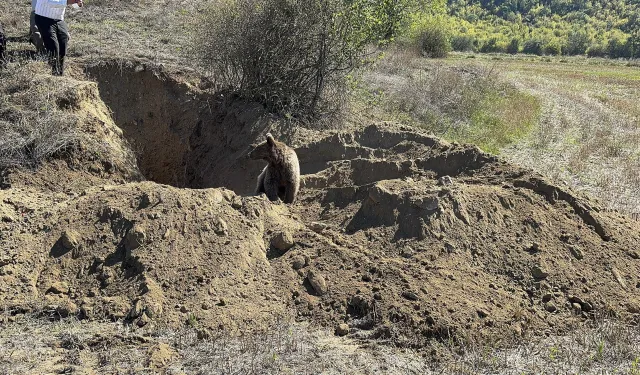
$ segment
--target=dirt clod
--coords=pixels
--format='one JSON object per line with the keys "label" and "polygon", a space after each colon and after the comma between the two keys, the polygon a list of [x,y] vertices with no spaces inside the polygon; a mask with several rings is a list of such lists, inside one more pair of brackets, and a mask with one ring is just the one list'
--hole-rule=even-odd
{"label": "dirt clod", "polygon": [[306,266],[307,262],[304,256],[298,255],[299,256],[295,256],[292,260],[292,267],[294,270],[298,270],[303,268]]}
{"label": "dirt clod", "polygon": [[142,227],[138,226],[134,226],[133,228],[128,231],[124,238],[123,243],[124,246],[127,251],[131,251],[136,249],[145,243],[146,239],[146,234]]}
{"label": "dirt clod", "polygon": [[350,333],[350,329],[349,325],[345,323],[342,323],[338,325],[335,330],[335,334],[339,336],[344,336]]}
{"label": "dirt clod", "polygon": [[271,239],[271,245],[275,248],[281,251],[287,251],[296,244],[290,232],[286,231],[280,231],[275,233]]}
{"label": "dirt clod", "polygon": [[532,275],[534,279],[541,280],[546,279],[549,274],[541,265],[537,265],[531,268],[531,275]]}
{"label": "dirt clod", "polygon": [[62,245],[65,249],[70,250],[76,249],[79,247],[80,243],[80,235],[76,232],[72,230],[67,230],[62,233],[62,234],[60,238],[60,241]]}
{"label": "dirt clod", "polygon": [[57,281],[57,282],[52,283],[50,287],[47,289],[47,293],[58,294],[68,294],[69,292],[69,285],[65,282],[61,281]]}
{"label": "dirt clod", "polygon": [[324,295],[328,290],[327,284],[324,277],[315,271],[310,269],[307,274],[307,279],[312,287],[316,294],[320,296]]}

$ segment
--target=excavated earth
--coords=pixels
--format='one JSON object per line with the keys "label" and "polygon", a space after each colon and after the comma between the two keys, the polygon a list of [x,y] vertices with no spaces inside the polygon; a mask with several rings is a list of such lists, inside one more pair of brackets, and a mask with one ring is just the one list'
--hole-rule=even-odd
{"label": "excavated earth", "polygon": [[[304,320],[326,328],[348,323],[351,336],[419,348],[430,340],[492,340],[565,331],[586,320],[605,314],[637,325],[640,321],[640,224],[620,214],[603,210],[598,202],[580,196],[528,170],[507,163],[470,145],[451,144],[401,125],[381,123],[347,131],[315,131],[304,129],[285,134],[264,114],[260,106],[201,91],[191,78],[134,63],[91,65],[85,72],[90,79],[80,80],[59,101],[61,107],[85,119],[82,130],[86,136],[78,151],[48,162],[36,171],[13,170],[5,177],[0,194],[0,307],[17,314],[39,311],[85,319],[121,319],[136,327],[150,324],[176,326],[195,323],[208,329],[230,331],[260,329],[279,317]],[[245,158],[253,143],[261,141],[268,130],[296,148],[303,172],[300,199],[292,206],[250,195],[257,175],[264,164]],[[89,152],[97,143],[103,152]]]}

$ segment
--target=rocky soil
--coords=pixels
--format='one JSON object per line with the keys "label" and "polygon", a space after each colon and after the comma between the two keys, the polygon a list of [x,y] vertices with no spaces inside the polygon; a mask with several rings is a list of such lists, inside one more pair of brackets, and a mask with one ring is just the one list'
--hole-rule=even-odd
{"label": "rocky soil", "polygon": [[[87,138],[77,153],[52,160],[36,171],[12,170],[4,179],[0,193],[0,307],[15,316],[35,311],[92,320],[110,319],[128,322],[133,327],[198,325],[204,332],[256,330],[267,326],[279,317],[303,321],[337,330],[336,334],[421,349],[431,340],[487,341],[568,331],[582,321],[605,315],[636,324],[640,323],[640,224],[527,170],[505,162],[472,146],[447,143],[410,128],[382,123],[345,131],[316,131],[301,129],[293,134],[281,132],[256,106],[201,92],[192,79],[134,64],[116,69],[113,65],[89,67],[60,105],[86,119],[82,126]],[[302,189],[297,203],[290,206],[249,195],[262,164],[245,159],[252,143],[260,140],[270,130],[296,148],[302,167]],[[95,142],[108,145],[103,152],[88,158],[87,151]]]}

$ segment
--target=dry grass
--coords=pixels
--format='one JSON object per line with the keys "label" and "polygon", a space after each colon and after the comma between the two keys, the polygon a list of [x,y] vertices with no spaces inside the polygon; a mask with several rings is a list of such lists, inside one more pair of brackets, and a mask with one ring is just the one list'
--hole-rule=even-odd
{"label": "dry grass", "polygon": [[36,78],[34,71],[42,74],[42,69],[47,70],[42,63],[31,63],[25,66],[14,64],[10,65],[7,69],[0,71],[0,92],[7,93],[0,98],[0,168],[4,168],[17,166],[32,167],[36,166],[48,158],[70,151],[79,143],[82,138],[77,125],[78,119],[72,114],[62,111],[57,103],[58,93],[63,92],[67,87],[58,80]]}
{"label": "dry grass", "polygon": [[609,208],[636,215],[640,212],[640,116],[638,102],[640,98],[640,74],[636,68],[615,62],[585,59],[573,59],[563,63],[555,61],[525,62],[516,60],[505,63],[502,67],[508,78],[520,88],[540,98],[543,109],[539,124],[531,135],[503,152],[507,158],[535,169],[557,180],[562,180],[577,190],[598,198]]}
{"label": "dry grass", "polygon": [[638,374],[640,370],[640,329],[608,320],[601,320],[577,330],[566,336],[553,336],[515,343],[511,346],[491,347],[485,345],[459,346],[451,344],[434,344],[432,352],[439,352],[447,361],[435,361],[431,354],[423,355],[415,351],[359,342],[352,339],[335,337],[329,332],[311,329],[307,326],[284,321],[277,322],[265,331],[233,336],[223,332],[209,332],[193,327],[175,329],[146,327],[139,330],[120,323],[79,321],[71,318],[53,321],[33,316],[5,314],[0,333],[0,374],[17,374],[53,372],[78,373],[91,370],[101,374],[151,374],[162,370],[169,374],[447,374],[565,374],[569,373],[592,374]]}

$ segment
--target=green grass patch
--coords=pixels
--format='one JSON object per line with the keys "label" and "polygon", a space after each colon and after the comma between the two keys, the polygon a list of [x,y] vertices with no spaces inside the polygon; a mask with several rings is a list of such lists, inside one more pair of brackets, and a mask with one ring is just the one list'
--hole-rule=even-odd
{"label": "green grass patch", "polygon": [[500,78],[497,70],[492,67],[464,64],[454,64],[438,62],[426,59],[412,58],[399,52],[395,52],[384,59],[374,70],[365,76],[357,97],[358,102],[370,109],[370,113],[378,113],[379,119],[397,121],[425,129],[434,134],[451,141],[476,144],[484,150],[494,153],[526,136],[535,126],[540,116],[541,106],[539,101],[536,97],[520,91]]}
{"label": "green grass patch", "polygon": [[494,91],[485,94],[484,98],[478,102],[477,106],[471,115],[469,127],[455,128],[444,136],[457,141],[476,144],[483,150],[497,154],[502,148],[511,144],[528,135],[538,120],[540,113],[540,103],[538,99],[531,95],[520,92],[514,89],[509,89],[502,93]]}

